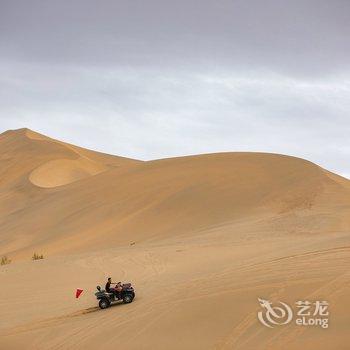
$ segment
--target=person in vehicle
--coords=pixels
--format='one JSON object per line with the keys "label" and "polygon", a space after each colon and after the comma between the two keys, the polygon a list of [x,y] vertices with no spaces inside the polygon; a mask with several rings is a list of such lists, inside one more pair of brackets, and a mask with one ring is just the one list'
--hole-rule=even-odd
{"label": "person in vehicle", "polygon": [[[121,282],[115,283],[112,282],[110,277],[109,277],[106,284],[105,289],[107,293],[114,293],[119,300],[121,298],[122,284]],[[115,288],[111,287],[111,284],[115,284]]]}
{"label": "person in vehicle", "polygon": [[116,292],[119,293],[122,291],[122,283],[120,282],[118,282],[115,287]]}
{"label": "person in vehicle", "polygon": [[105,286],[105,291],[109,293],[112,293],[113,291],[111,287],[112,281],[111,283],[111,278],[109,277]]}

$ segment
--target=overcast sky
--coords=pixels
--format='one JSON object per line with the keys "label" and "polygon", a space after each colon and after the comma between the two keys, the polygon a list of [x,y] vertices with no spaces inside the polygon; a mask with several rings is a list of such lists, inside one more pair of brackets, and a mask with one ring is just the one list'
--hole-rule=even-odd
{"label": "overcast sky", "polygon": [[0,131],[24,127],[82,146],[110,153],[141,159],[150,159],[181,155],[223,151],[256,151],[289,154],[305,158],[350,178],[350,0],[254,0],[171,0],[54,0],[0,0]]}

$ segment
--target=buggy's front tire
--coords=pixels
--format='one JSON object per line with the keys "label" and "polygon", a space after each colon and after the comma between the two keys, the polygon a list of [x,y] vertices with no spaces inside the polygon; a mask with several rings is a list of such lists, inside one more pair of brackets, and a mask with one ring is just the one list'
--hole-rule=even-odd
{"label": "buggy's front tire", "polygon": [[133,301],[134,297],[134,295],[130,293],[128,293],[123,296],[123,301],[125,304],[130,303]]}
{"label": "buggy's front tire", "polygon": [[105,309],[109,307],[110,305],[110,301],[108,299],[104,298],[99,301],[99,306],[101,309]]}

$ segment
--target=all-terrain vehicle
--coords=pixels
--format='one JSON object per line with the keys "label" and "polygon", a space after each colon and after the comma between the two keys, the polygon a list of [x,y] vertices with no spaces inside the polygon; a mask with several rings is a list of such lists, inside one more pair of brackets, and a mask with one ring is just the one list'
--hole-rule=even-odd
{"label": "all-terrain vehicle", "polygon": [[111,290],[110,292],[106,292],[105,290],[102,290],[100,286],[96,286],[98,291],[94,294],[99,302],[99,306],[101,309],[105,309],[109,307],[112,303],[120,301],[123,301],[123,303],[131,303],[133,300],[135,296],[134,288],[132,287],[131,283],[123,283],[125,284],[121,284],[121,289],[119,292],[115,290]]}

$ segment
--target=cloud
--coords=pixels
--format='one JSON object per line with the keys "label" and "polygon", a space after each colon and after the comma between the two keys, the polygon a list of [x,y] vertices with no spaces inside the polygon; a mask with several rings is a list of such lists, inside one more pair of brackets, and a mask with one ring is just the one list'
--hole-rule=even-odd
{"label": "cloud", "polygon": [[0,29],[1,41],[0,50],[2,58],[12,61],[114,66],[121,64],[130,64],[134,66],[173,67],[206,65],[214,63],[218,66],[236,66],[248,70],[257,66],[267,69],[295,74],[318,75],[336,71],[349,66],[350,43],[348,39],[350,32],[350,2],[345,0],[298,0],[290,1],[268,0],[226,0],[210,1],[182,0],[178,1],[162,0],[150,0],[146,2],[139,0],[128,1],[102,0],[97,3],[93,0],[55,1],[31,0],[4,0],[1,4],[1,14]]}
{"label": "cloud", "polygon": [[350,23],[347,17],[350,7],[349,1],[295,1],[291,2],[271,1],[159,1],[120,1],[104,0],[97,3],[91,0],[59,1],[5,1],[1,3],[0,26],[0,131],[26,126],[54,137],[90,148],[136,158],[149,159],[188,154],[223,151],[261,151],[290,154],[306,158],[334,171],[344,174],[350,174],[348,138],[350,127],[349,75]]}
{"label": "cloud", "polygon": [[136,158],[149,159],[178,155],[222,151],[262,151],[290,154],[310,159],[334,170],[344,172],[348,169],[345,160],[349,156],[350,150],[345,147],[350,130],[349,114],[350,110],[349,95],[350,87],[343,79],[335,78],[317,81],[296,79],[261,71],[249,74],[231,71],[212,74],[205,71],[163,71],[148,69],[130,70],[126,69],[100,69],[56,67],[37,67],[31,70],[25,65],[20,71],[15,64],[16,71],[7,69],[2,72],[2,85],[6,87],[6,94],[0,102],[2,106],[0,117],[2,129],[24,126],[88,147]]}

